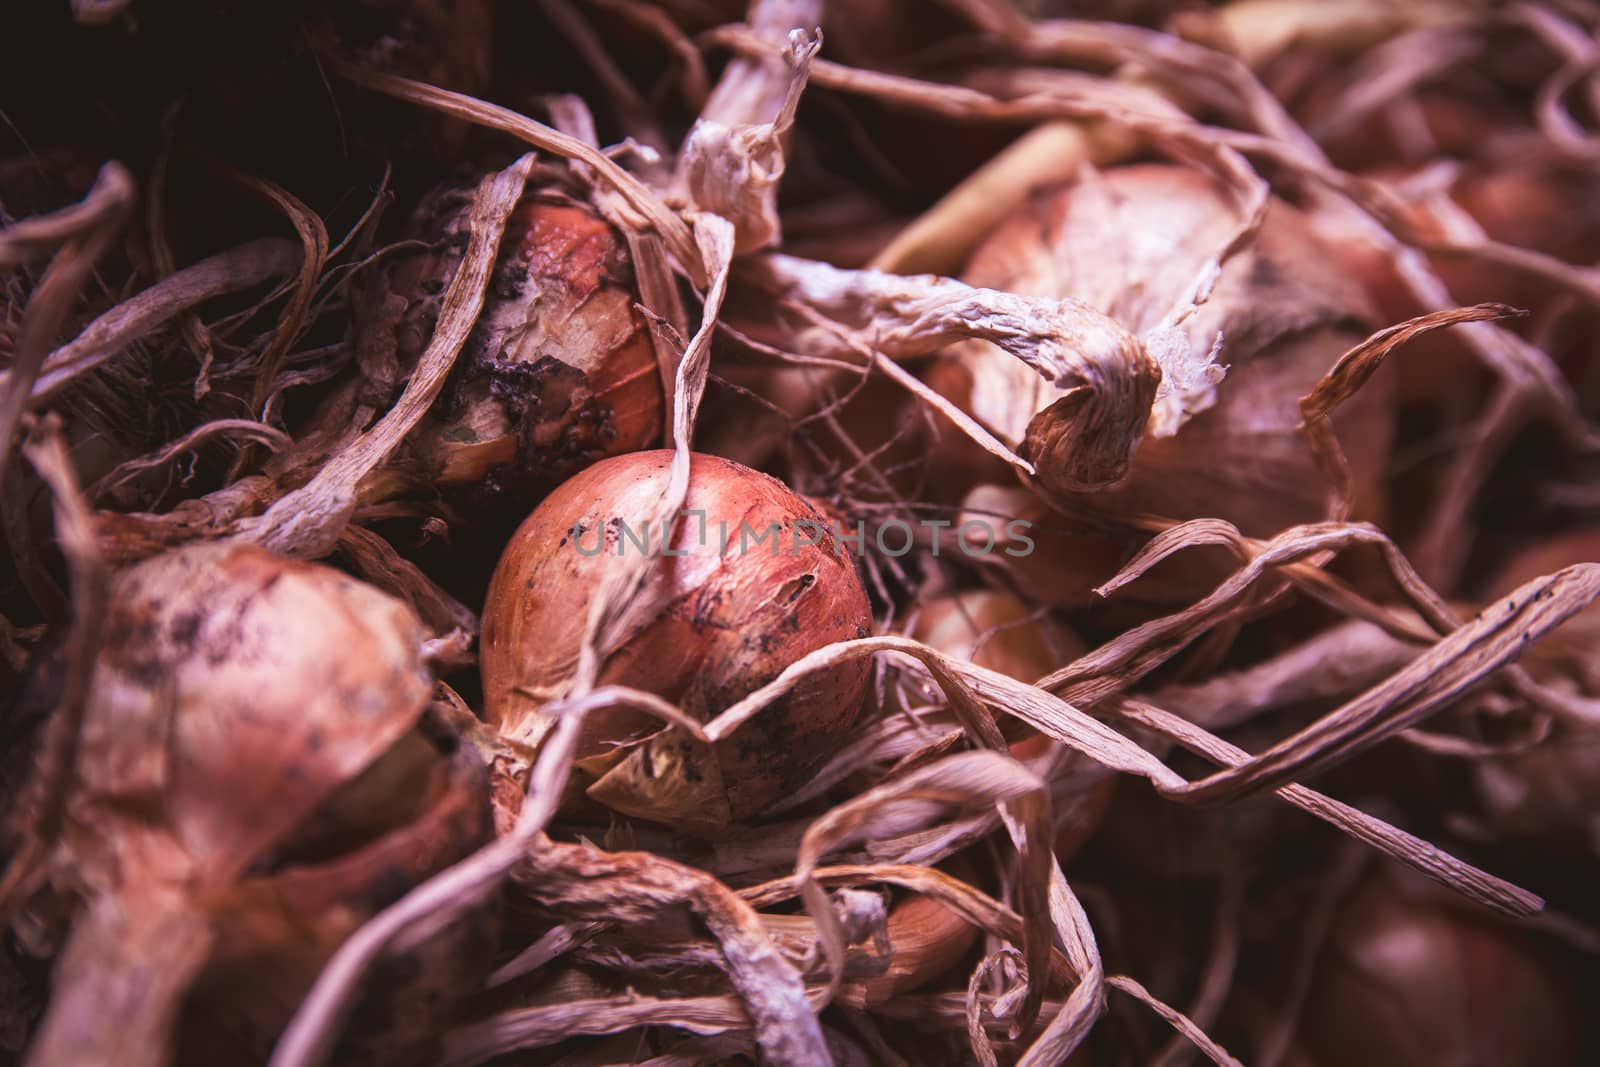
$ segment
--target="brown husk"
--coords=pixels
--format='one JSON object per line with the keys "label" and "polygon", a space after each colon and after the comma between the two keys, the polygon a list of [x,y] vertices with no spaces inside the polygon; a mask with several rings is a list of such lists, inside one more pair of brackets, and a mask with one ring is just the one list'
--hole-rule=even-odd
{"label": "brown husk", "polygon": [[[49,1003],[29,1063],[481,1061],[1071,1064],[1316,1058],[1387,1010],[1420,1002],[1400,1041],[1478,1041],[1502,1061],[1562,1062],[1578,1029],[1562,999],[1593,967],[1543,950],[1521,918],[1556,900],[1537,936],[1593,945],[1589,738],[1600,719],[1586,634],[1600,572],[1582,538],[1494,573],[1545,535],[1592,525],[1595,385],[1584,339],[1600,290],[1581,241],[1596,172],[1594,16],[1568,2],[1489,14],[1456,6],[1244,0],[1153,28],[1173,5],[1109,4],[1133,23],[1066,19],[1053,3],[844,4],[707,2],[489,5],[407,2],[262,16],[296,57],[262,59],[233,37],[161,53],[189,6],[82,4],[59,131],[0,167],[0,524],[8,542],[0,675],[22,695],[0,726],[0,790],[8,800],[0,978]],[[556,551],[571,516],[512,543],[483,503],[558,506],[607,464],[644,465],[582,502],[656,531],[712,491],[712,450],[786,477],[730,493],[720,511],[867,524],[863,544],[773,558],[730,591],[753,593],[763,620],[732,611],[717,578],[676,584],[663,541],[597,562]],[[1146,815],[1189,804],[1232,831],[1179,881],[1150,878],[1156,836],[1106,841],[1098,807],[1118,777]],[[890,521],[1030,518],[1033,554],[972,559],[924,529],[903,557],[872,543]],[[1415,996],[1383,994],[1384,939],[1407,907],[1440,961],[1465,942],[1471,957]],[[1371,850],[1443,888],[1385,874],[1345,898]],[[1261,844],[1285,802],[1330,826]],[[1430,343],[1476,375],[1429,393]],[[293,117],[286,130],[229,108],[253,98]],[[309,159],[322,120],[351,150]],[[300,73],[329,115],[279,93]],[[475,607],[505,551],[477,651]],[[508,638],[505,605],[538,617]],[[1396,396],[1383,366],[1415,362]],[[1151,955],[1137,933],[1180,932]],[[1479,1011],[1439,1005],[1458,986]]]}

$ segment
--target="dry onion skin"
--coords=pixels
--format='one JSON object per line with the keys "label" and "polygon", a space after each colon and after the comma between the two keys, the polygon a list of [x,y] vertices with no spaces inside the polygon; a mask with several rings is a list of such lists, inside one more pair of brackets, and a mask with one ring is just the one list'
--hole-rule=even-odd
{"label": "dry onion skin", "polygon": [[[28,1062],[43,1067],[89,1063],[162,1064],[170,1060],[191,984],[213,993],[249,988],[251,996],[199,997],[204,1046],[227,1049],[230,1062],[261,1057],[342,937],[400,893],[483,843],[490,831],[486,774],[480,764],[456,761],[416,730],[434,685],[422,654],[426,632],[407,606],[327,566],[291,561],[247,544],[196,544],[138,564],[115,579],[82,733],[78,787],[48,870],[51,886],[85,901],[54,972],[54,994]],[[368,1053],[388,1062],[415,1062],[427,1053],[416,1039],[438,1025],[459,992],[435,984],[477,970],[459,927],[420,951],[439,950],[432,977],[384,992],[398,999],[368,1018]]]}
{"label": "dry onion skin", "polygon": [[[1592,191],[1583,177],[1538,156],[1473,166],[1446,174],[1386,169],[1366,175],[1398,195],[1407,226],[1420,236],[1443,243],[1479,232],[1485,237],[1581,266],[1600,232]],[[1593,379],[1595,364],[1587,338],[1593,326],[1593,309],[1537,275],[1473,257],[1435,255],[1428,260],[1456,303],[1499,302],[1530,312],[1516,332],[1538,340],[1578,388]],[[1451,330],[1423,336],[1408,344],[1404,358],[1395,361],[1395,383],[1400,400],[1407,406],[1461,408],[1479,398],[1487,379],[1469,347]],[[1333,219],[1323,234],[1378,308],[1383,321],[1402,321],[1425,311],[1407,286],[1391,252]]]}
{"label": "dry onion skin", "polygon": [[[652,563],[627,639],[606,659],[597,679],[658,694],[703,722],[770,680],[796,659],[827,644],[868,635],[871,610],[851,551],[834,538],[836,520],[770,477],[718,457],[694,454],[685,504],[673,534],[672,552]],[[488,721],[510,739],[536,744],[553,725],[540,709],[572,686],[593,596],[607,569],[627,564],[621,554],[643,552],[637,538],[659,548],[660,530],[650,519],[668,480],[672,452],[648,451],[604,460],[563,484],[539,505],[513,536],[493,576],[483,615],[482,669]],[[585,721],[577,765],[595,779],[587,793],[615,811],[705,831],[751,817],[802,783],[848,731],[863,702],[868,667],[858,660],[818,673],[711,749],[634,711],[600,712]]]}
{"label": "dry onion skin", "polygon": [[[847,996],[856,997],[868,1008],[928,985],[943,976],[949,975],[976,943],[979,931],[943,902],[920,893],[908,893],[890,909],[885,926],[885,932],[889,950],[889,961],[884,973],[867,979],[845,990]],[[975,874],[971,858],[957,857],[945,864],[946,873],[970,882]]]}
{"label": "dry onion skin", "polygon": [[[1209,1037],[1278,1067],[1445,1060],[1567,1064],[1597,1036],[1567,1001],[1595,982],[1593,960],[1543,949],[1594,949],[1596,660],[1594,551],[1548,532],[1596,522],[1594,176],[1600,173],[1600,3],[1417,0],[884,0],[364,0],[207,23],[203,5],[73,0],[38,22],[16,77],[52,90],[4,119],[25,149],[0,168],[0,537],[0,678],[32,662],[20,713],[1,717],[0,778],[18,813],[1,828],[0,894],[0,1059],[31,1041],[36,1064],[392,1063],[979,1064],[1238,1062]],[[1371,847],[1488,906],[1533,919],[1517,927],[1453,905],[1390,869],[1349,893],[1372,864]],[[836,534],[824,500],[872,523],[931,517],[902,553]],[[302,560],[332,556],[410,608],[341,575],[214,540],[237,537]],[[50,451],[52,408],[91,415]],[[1336,825],[1351,842],[1311,834],[1289,805]],[[1506,314],[1527,307],[1518,324],[1414,335]],[[105,612],[112,568],[179,548],[123,576]],[[1466,569],[1531,549],[1500,577]],[[470,176],[416,197],[465,160]],[[997,534],[973,552],[966,519]]]}
{"label": "dry onion skin", "polygon": [[[1225,377],[1200,372],[1193,382],[1166,382],[1163,387],[1193,390],[1183,404],[1194,413],[1173,432],[1153,424],[1135,453],[1129,475],[1121,485],[1075,499],[1099,512],[1152,514],[1175,520],[1215,516],[1232,522],[1250,536],[1269,536],[1293,524],[1321,519],[1327,511],[1327,483],[1300,429],[1300,401],[1347,350],[1365,338],[1371,313],[1362,290],[1342,272],[1298,211],[1275,198],[1255,239],[1225,263],[1210,298],[1175,329],[1193,358],[1220,341]],[[1118,167],[1041,196],[996,231],[974,255],[964,278],[972,284],[1030,295],[1076,297],[1143,336],[1158,329],[1200,275],[1206,259],[1222,249],[1240,220],[1223,187],[1198,169],[1153,164]],[[949,394],[1003,440],[1021,442],[1034,415],[1053,400],[1054,387],[1017,361],[987,344],[969,344],[953,356],[967,379]],[[1391,431],[1389,399],[1381,379],[1370,383],[1334,417],[1351,467],[1358,513],[1376,513]],[[1082,573],[1069,560],[1039,593],[1063,604],[1078,601],[1110,572],[1092,566]],[[1197,584],[1168,569],[1135,587],[1137,595],[1167,600],[1194,592]],[[1105,554],[1087,543],[1078,550],[1092,561]]]}
{"label": "dry onion skin", "polygon": [[[443,487],[480,486],[490,497],[508,492],[532,500],[596,460],[653,446],[660,438],[665,404],[659,368],[636,290],[629,249],[622,235],[590,205],[552,185],[527,191],[509,217],[483,310],[438,404],[409,440],[424,482]],[[411,228],[429,249],[399,255],[388,261],[358,308],[357,337],[372,358],[388,355],[403,368],[413,367],[432,336],[444,293],[466,249],[474,182],[446,184],[430,193],[418,209]]]}

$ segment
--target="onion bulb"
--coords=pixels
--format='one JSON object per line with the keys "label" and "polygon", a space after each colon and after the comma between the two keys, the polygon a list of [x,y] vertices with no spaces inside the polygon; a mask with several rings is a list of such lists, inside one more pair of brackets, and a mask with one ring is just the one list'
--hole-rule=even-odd
{"label": "onion bulb", "polygon": [[[1031,609],[1013,594],[988,590],[970,590],[930,601],[920,608],[910,635],[938,651],[1031,684],[1088,651],[1079,639],[1048,616]],[[1062,863],[1075,856],[1096,830],[1110,802],[1116,778],[1101,765],[1083,756],[1073,756],[1049,778],[1056,826],[1055,852]],[[1009,750],[1017,759],[1032,761],[1047,755],[1054,746],[1050,738],[1027,727],[1026,735],[1012,742]]]}
{"label": "onion bulb", "polygon": [[1431,1063],[1468,1067],[1532,1064],[1554,1067],[1577,1063],[1577,1018],[1569,986],[1529,934],[1482,910],[1472,910],[1408,871],[1389,866],[1359,886],[1344,905],[1317,960],[1314,981],[1301,1023],[1306,1047],[1322,1067],[1356,1064],[1378,1067]]}
{"label": "onion bulb", "polygon": [[[1168,379],[1164,387],[1195,390],[1184,406],[1194,413],[1173,432],[1153,418],[1125,481],[1107,491],[1071,497],[1070,503],[1107,513],[1146,513],[1179,520],[1217,516],[1260,538],[1326,515],[1329,489],[1299,428],[1299,403],[1344,352],[1366,337],[1370,312],[1364,295],[1343,273],[1295,208],[1273,199],[1258,235],[1225,265],[1209,299],[1164,342],[1205,354],[1220,337],[1226,376],[1211,387]],[[1000,227],[974,256],[964,279],[975,285],[1033,295],[1079,298],[1149,340],[1234,232],[1239,217],[1223,190],[1202,172],[1165,164],[1119,167],[1043,196]],[[1012,357],[987,344],[972,343],[955,353],[968,381],[951,396],[1004,440],[1020,442],[1033,415],[1057,397],[1055,387]],[[1333,418],[1352,470],[1357,512],[1375,512],[1391,434],[1390,403],[1382,378],[1371,382]],[[1191,594],[1215,572],[1179,567],[1136,587],[1138,595],[1164,600]],[[1072,603],[1110,573],[1097,565],[1080,569],[1068,558],[1056,585],[1038,591],[1057,603]]]}
{"label": "onion bulb", "polygon": [[[694,454],[686,502],[672,534],[673,554],[653,561],[628,638],[606,658],[597,680],[642,689],[674,702],[696,719],[707,720],[770,680],[798,658],[829,643],[866,636],[871,624],[869,603],[850,550],[836,536],[835,520],[773,478],[718,457]],[[632,563],[623,556],[660,548],[661,530],[648,522],[668,482],[671,451],[649,451],[604,460],[566,482],[534,510],[510,541],[492,579],[483,616],[482,669],[488,720],[510,739],[536,743],[553,724],[541,709],[570,690],[594,593],[608,569]],[[752,817],[805,781],[851,728],[864,697],[868,665],[857,659],[811,676],[710,749],[638,711],[591,713],[579,741],[579,767],[592,780],[587,795],[618,812],[704,831]]]}
{"label": "onion bulb", "polygon": [[[527,191],[509,218],[482,310],[442,397],[408,441],[424,481],[443,487],[481,485],[489,491],[541,494],[595,460],[652,446],[660,435],[665,393],[647,326],[640,311],[629,250],[622,236],[589,206],[552,187]],[[468,183],[442,186],[426,197],[413,222],[413,232],[431,248],[391,259],[359,306],[358,349],[369,359],[395,358],[402,369],[412,367],[431,339],[447,287],[467,247],[473,186]]]}
{"label": "onion bulb", "polygon": [[[421,651],[427,632],[408,606],[331,568],[282,558],[247,543],[195,544],[142,563],[117,576],[111,591],[103,647],[94,666],[67,820],[49,870],[53,887],[86,899],[55,970],[53,998],[28,1062],[36,1065],[168,1063],[181,1007],[243,955],[260,968],[249,996],[223,999],[205,1021],[212,1033],[263,1050],[344,936],[402,892],[488,838],[488,788],[482,766],[445,757],[440,744],[416,732],[434,685]],[[389,1062],[427,1056],[412,1027],[436,1022],[455,997],[432,990],[416,1003],[391,1007],[409,1020],[403,1047],[386,1047],[381,1030],[370,1050]],[[436,976],[473,974],[471,954],[449,966],[435,958]]]}

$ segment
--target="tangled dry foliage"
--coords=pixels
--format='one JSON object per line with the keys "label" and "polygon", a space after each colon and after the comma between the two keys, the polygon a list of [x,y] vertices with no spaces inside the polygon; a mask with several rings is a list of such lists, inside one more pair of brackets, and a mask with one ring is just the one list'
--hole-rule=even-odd
{"label": "tangled dry foliage", "polygon": [[[448,1063],[1182,1063],[1330,1063],[1309,1039],[1341,904],[1376,862],[1420,873],[1559,964],[1561,996],[1595,984],[1600,673],[1587,608],[1600,594],[1594,535],[1522,572],[1501,565],[1600,510],[1600,364],[1595,359],[1600,7],[1574,0],[1504,5],[1445,0],[1235,0],[1231,3],[753,0],[747,13],[707,0],[547,0],[494,15],[492,3],[267,6],[230,31],[189,5],[103,0],[65,5],[39,38],[40,64],[81,56],[88,88],[24,104],[26,66],[0,103],[14,146],[0,164],[0,463],[8,550],[0,638],[11,704],[0,767],[9,812],[0,893],[0,1048],[43,1064],[208,1062],[181,1009],[186,997],[241,1001],[259,1039],[229,1055],[304,1067],[369,1051]],[[665,395],[671,469],[653,515],[663,523],[684,507],[694,446],[769,469],[868,529],[976,508],[949,488],[969,472],[1113,547],[1074,600],[1022,565],[971,565],[925,529],[911,555],[868,554],[876,632],[819,649],[703,721],[656,694],[603,681],[602,665],[630,639],[660,545],[604,569],[575,669],[536,746],[494,735],[476,706],[477,603],[506,533],[501,500],[441,491],[414,445],[457,378],[518,201],[553,183],[623,235]],[[236,827],[211,860],[185,859],[176,896],[138,872],[171,868],[201,805],[240,820],[242,799],[180,790],[95,724],[96,665],[149,638],[121,630],[107,598],[125,567],[198,542],[252,544],[298,561],[330,560],[412,607],[436,693],[397,705],[332,777],[275,817],[294,822],[418,721],[491,770],[494,834],[454,805],[483,769],[442,772],[412,833],[345,867],[287,867],[281,840]],[[852,732],[804,787],[755,820],[707,838],[564,806],[584,717],[627,708],[710,745],[817,675],[848,660],[872,664],[873,694]],[[1289,447],[1322,483],[1255,487],[1322,502],[1290,526],[1138,507],[1139,462],[1222,414],[1248,339],[1299,328],[1287,290],[1230,288],[1229,264],[1264,264],[1277,202],[1292,202],[1378,294],[1316,312],[1335,341],[1302,392],[1289,446],[1211,432],[1193,467],[1223,470],[1257,448]],[[1175,288],[1097,268],[1154,307],[955,280],[985,238],[1055,184],[1092,189],[1121,162],[1179,163],[1219,191],[1204,245],[1173,254]],[[420,244],[395,218],[461,159],[477,162],[461,257],[414,363],[348,330],[361,281]],[[1028,625],[1052,617],[1077,635],[1021,677],[976,652],[1020,624],[981,625],[962,651],[917,640],[919,616],[935,598],[974,583],[1020,595]],[[482,966],[428,971],[456,1013],[413,1016],[404,1051],[351,1038],[374,999],[464,929]],[[1020,379],[1026,401],[1002,419],[985,417],[925,370],[952,357]],[[1366,423],[1339,420],[1379,389],[1395,389],[1399,426],[1377,473],[1388,507],[1365,498]],[[118,98],[113,89],[152,62],[169,62],[165,83]],[[295,703],[332,731],[338,704],[319,692]],[[1083,821],[1093,837],[1070,863],[1058,836]],[[291,940],[298,962],[263,973],[260,961]],[[392,862],[411,877],[370,895],[365,888]],[[1104,822],[1082,813],[1120,778]],[[187,711],[228,732],[227,708]]]}

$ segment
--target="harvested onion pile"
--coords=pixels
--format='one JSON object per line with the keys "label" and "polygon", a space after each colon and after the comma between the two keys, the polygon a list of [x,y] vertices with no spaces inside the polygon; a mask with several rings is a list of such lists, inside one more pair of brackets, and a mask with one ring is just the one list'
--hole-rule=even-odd
{"label": "harvested onion pile", "polygon": [[1018,1064],[1571,1065],[1599,1061],[1600,804],[1600,3],[1431,0],[943,0],[360,1],[274,4],[77,0],[7,13],[3,34],[28,46],[0,68],[0,811],[0,1062],[43,1067],[192,1064]]}

